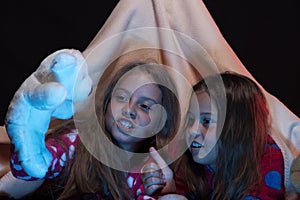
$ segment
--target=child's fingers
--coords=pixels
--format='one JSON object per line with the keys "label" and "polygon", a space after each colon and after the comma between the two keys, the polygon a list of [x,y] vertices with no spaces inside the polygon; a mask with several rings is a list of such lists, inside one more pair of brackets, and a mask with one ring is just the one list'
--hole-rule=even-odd
{"label": "child's fingers", "polygon": [[145,191],[147,195],[154,195],[158,194],[163,190],[164,186],[165,185],[153,185],[148,188],[146,189],[145,187]]}
{"label": "child's fingers", "polygon": [[164,168],[168,166],[166,162],[164,160],[156,150],[154,147],[150,147],[150,153],[151,157],[152,157],[159,167],[160,169]]}
{"label": "child's fingers", "polygon": [[155,185],[160,186],[164,186],[166,185],[166,181],[164,179],[157,177],[150,177],[143,182],[145,190],[146,189],[152,187],[156,188],[154,187]]}
{"label": "child's fingers", "polygon": [[168,181],[171,180],[173,180],[173,171],[172,171],[164,160],[156,150],[154,147],[151,147],[150,150],[150,154],[151,156],[157,164],[162,171],[163,174],[165,179]]}
{"label": "child's fingers", "polygon": [[[146,180],[146,177],[143,182],[145,190],[148,195],[151,194],[151,195],[156,194],[163,192],[163,193],[170,192],[175,192],[176,188],[175,183],[173,179],[173,172],[164,160],[159,154],[156,150],[155,148],[151,147],[149,151],[150,151],[150,155],[154,161],[154,162],[146,164],[145,170],[144,168],[145,173],[150,173],[151,171],[150,169],[148,172],[147,168],[152,169],[152,172],[158,171],[162,173],[160,178],[154,176],[154,175],[151,176],[145,174],[145,177],[149,176]],[[158,176],[158,174],[155,175]]]}
{"label": "child's fingers", "polygon": [[155,177],[151,176],[149,177],[143,181],[143,183],[145,191],[148,195],[152,195],[157,193],[161,193],[159,192],[165,187],[166,183],[165,179],[159,178],[161,177]]}
{"label": "child's fingers", "polygon": [[163,179],[163,175],[161,171],[159,170],[160,171],[155,171],[143,173],[141,177],[142,181],[145,182],[146,182],[147,179],[151,177],[154,177]]}

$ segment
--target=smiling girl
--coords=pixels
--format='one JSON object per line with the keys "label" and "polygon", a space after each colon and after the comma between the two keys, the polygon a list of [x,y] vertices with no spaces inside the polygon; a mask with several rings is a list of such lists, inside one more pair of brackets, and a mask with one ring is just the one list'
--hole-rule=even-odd
{"label": "smiling girl", "polygon": [[[269,122],[269,113],[265,98],[259,87],[250,79],[240,74],[225,72],[220,75],[224,84],[225,94],[225,98],[221,95],[220,90],[221,86],[217,84],[212,84],[209,88],[206,83],[208,82],[212,83],[217,80],[218,75],[207,77],[194,86],[194,90],[198,101],[199,111],[198,115],[190,114],[187,132],[187,141],[190,145],[190,151],[186,152],[182,166],[185,181],[189,189],[193,194],[188,198],[193,199],[259,199],[284,199],[285,188],[284,185],[284,168],[283,157],[281,151],[269,134],[271,133]],[[225,114],[221,108],[225,101],[226,111]],[[225,117],[224,123],[220,123],[223,116]]]}
{"label": "smiling girl", "polygon": [[[104,134],[108,141],[118,148],[125,152],[142,153],[148,152],[151,145],[160,148],[167,144],[176,132],[179,106],[175,92],[175,87],[166,70],[162,66],[158,67],[158,64],[153,64],[141,62],[133,62],[124,66],[112,73],[111,68],[104,73],[100,81],[96,90],[95,107],[96,116],[100,126],[103,127],[103,133],[93,130],[94,133],[90,139],[91,142],[89,146],[84,141],[87,136],[87,132],[82,131],[78,133],[73,120],[61,125],[49,133],[46,142],[47,149],[51,152],[53,159],[45,178],[43,179],[52,179],[56,177],[62,182],[59,184],[62,188],[57,199],[128,199],[137,198],[137,196],[144,196],[144,190],[140,178],[140,173],[123,170],[118,170],[104,163],[91,153],[91,148],[95,151],[99,151],[111,160],[123,163],[130,166],[131,162],[134,161],[134,157],[123,157],[118,154],[111,154],[111,149],[105,148],[105,142],[98,139],[99,134]],[[17,177],[26,180],[36,180],[36,178],[28,176],[20,164],[16,152],[11,157],[12,172]],[[150,196],[145,196],[144,199],[151,198]],[[40,197],[36,195],[30,198]],[[88,122],[91,119],[84,119]],[[47,194],[48,197],[54,194]],[[138,167],[134,165],[131,167]]]}

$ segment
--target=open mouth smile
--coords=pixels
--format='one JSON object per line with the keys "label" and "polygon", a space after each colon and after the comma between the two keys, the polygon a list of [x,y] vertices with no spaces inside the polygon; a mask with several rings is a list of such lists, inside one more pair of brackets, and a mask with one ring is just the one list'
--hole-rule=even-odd
{"label": "open mouth smile", "polygon": [[203,146],[201,143],[194,141],[193,141],[190,146],[190,150],[192,154],[193,155],[194,155],[198,154],[200,150]]}
{"label": "open mouth smile", "polygon": [[132,124],[130,121],[122,119],[120,119],[116,121],[116,124],[118,128],[121,132],[131,132],[134,128],[133,122]]}

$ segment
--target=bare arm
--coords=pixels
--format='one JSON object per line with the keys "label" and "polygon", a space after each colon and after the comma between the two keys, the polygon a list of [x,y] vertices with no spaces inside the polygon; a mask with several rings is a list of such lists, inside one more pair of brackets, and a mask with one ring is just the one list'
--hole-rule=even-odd
{"label": "bare arm", "polygon": [[0,126],[0,144],[10,144],[10,140],[7,134],[6,130],[4,126]]}

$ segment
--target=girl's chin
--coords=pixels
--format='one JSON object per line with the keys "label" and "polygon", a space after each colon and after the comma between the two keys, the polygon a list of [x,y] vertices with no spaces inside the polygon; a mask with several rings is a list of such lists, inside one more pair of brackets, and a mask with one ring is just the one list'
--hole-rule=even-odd
{"label": "girl's chin", "polygon": [[193,158],[198,156],[200,152],[200,148],[190,148],[190,151],[193,157]]}
{"label": "girl's chin", "polygon": [[201,162],[199,159],[195,158],[193,158],[194,162],[200,164],[204,164],[202,163]]}
{"label": "girl's chin", "polygon": [[201,164],[207,164],[202,162],[204,162],[203,158],[204,160],[205,156],[203,156],[203,152],[200,151],[200,149],[196,150],[191,151],[193,160],[194,160],[194,162]]}

